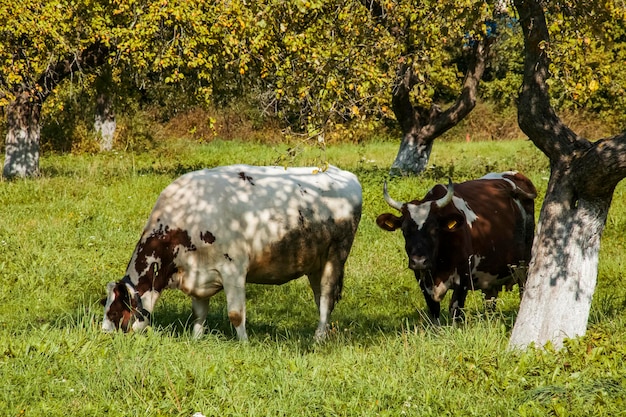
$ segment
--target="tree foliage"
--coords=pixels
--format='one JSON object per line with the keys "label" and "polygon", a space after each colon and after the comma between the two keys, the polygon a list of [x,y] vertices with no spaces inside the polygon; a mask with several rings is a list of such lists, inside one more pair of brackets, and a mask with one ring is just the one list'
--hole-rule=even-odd
{"label": "tree foliage", "polygon": [[553,105],[559,109],[586,109],[599,113],[605,117],[614,118],[622,127],[626,127],[626,72],[623,67],[626,60],[626,4],[621,0],[602,2],[561,1],[548,3],[546,14],[550,22],[548,29],[551,37],[551,44],[545,49],[550,53],[551,62],[550,69],[552,77],[549,84],[552,92]]}
{"label": "tree foliage", "polygon": [[[0,46],[0,107],[6,107],[18,91],[33,89],[44,99],[52,92],[64,88],[66,96],[90,90],[101,72],[76,60],[86,52],[97,50],[104,53],[113,85],[117,86],[116,100],[121,107],[138,97],[177,109],[188,103],[230,104],[246,98],[296,131],[315,133],[323,128],[358,123],[372,127],[395,118],[391,103],[393,91],[401,81],[400,76],[410,71],[415,80],[410,92],[413,105],[427,116],[433,108],[454,101],[461,87],[467,62],[467,47],[488,32],[486,21],[493,18],[493,2],[466,0],[454,2],[391,0],[372,1],[270,0],[251,2],[244,0],[217,1],[145,0],[54,0],[46,2],[27,1],[16,4],[1,0],[0,7],[2,42]],[[556,107],[585,107],[623,117],[626,97],[623,64],[625,58],[624,7],[619,1],[585,5],[587,20],[576,23],[566,17],[573,9],[564,2],[551,2],[550,15],[555,40],[574,53],[553,56],[553,99]],[[496,21],[499,36],[484,86],[485,97],[507,105],[512,102],[521,81],[521,38],[514,15],[504,13]],[[59,100],[51,113],[63,111]]]}
{"label": "tree foliage", "polygon": [[[0,81],[5,106],[18,85],[35,85],[52,62],[74,55],[94,44],[102,44],[109,49],[108,62],[113,67],[114,81],[147,90],[166,89],[168,85],[176,85],[188,94],[205,100],[224,104],[251,94],[269,110],[296,128],[370,118],[393,118],[389,103],[398,65],[408,63],[420,79],[413,93],[420,106],[427,107],[454,97],[463,76],[456,64],[469,37],[480,32],[486,8],[483,2],[469,0],[444,4],[434,1],[385,1],[379,3],[385,24],[373,14],[368,2],[319,0],[286,2],[279,0],[252,2],[241,0],[211,2],[170,0],[150,1],[141,0],[104,2],[95,0],[68,1],[56,0],[47,3],[23,2],[17,7],[5,1],[0,12],[7,22],[2,30],[5,40],[0,48],[2,74],[7,74]],[[73,76],[73,81],[86,78],[78,70]]]}

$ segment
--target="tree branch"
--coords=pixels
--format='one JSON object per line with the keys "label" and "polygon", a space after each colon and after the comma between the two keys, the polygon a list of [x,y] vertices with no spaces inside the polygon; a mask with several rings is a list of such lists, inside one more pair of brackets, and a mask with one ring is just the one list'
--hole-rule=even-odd
{"label": "tree branch", "polygon": [[422,133],[427,137],[438,137],[457,124],[472,111],[476,104],[480,81],[484,73],[486,65],[486,61],[493,39],[483,35],[483,38],[474,44],[470,62],[466,73],[461,92],[454,104],[444,111],[436,114],[432,115],[428,124],[422,127]]}
{"label": "tree branch", "polygon": [[550,39],[543,9],[539,1],[529,0],[514,0],[524,34],[525,52],[525,64],[522,90],[519,97],[518,112],[519,125],[522,130],[539,149],[554,163],[566,155],[572,155],[575,151],[587,150],[591,144],[586,140],[564,125],[550,104],[547,80],[550,76],[549,71],[550,60],[548,54]]}
{"label": "tree branch", "polygon": [[379,24],[384,28],[397,40],[401,42],[405,42],[403,40],[405,36],[404,31],[399,25],[391,21],[378,1],[374,0],[361,0],[361,4],[370,12],[371,16],[378,20]]}
{"label": "tree branch", "polygon": [[95,68],[104,64],[109,53],[109,48],[102,44],[97,42],[74,55],[70,55],[48,67],[37,81],[37,85],[41,87],[41,91],[38,95],[42,101],[46,98],[61,81],[76,72],[85,70]]}
{"label": "tree branch", "polygon": [[576,188],[589,196],[605,197],[612,195],[615,187],[619,181],[626,177],[626,132],[609,138],[599,140],[594,143],[583,153],[573,161],[572,168],[575,172],[585,173],[582,175],[577,175],[575,179]]}

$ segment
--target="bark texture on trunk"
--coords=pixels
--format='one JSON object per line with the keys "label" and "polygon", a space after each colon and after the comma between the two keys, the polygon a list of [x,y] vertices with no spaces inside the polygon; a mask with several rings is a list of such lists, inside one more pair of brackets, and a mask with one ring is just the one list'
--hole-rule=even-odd
{"label": "bark texture on trunk", "polygon": [[592,143],[578,135],[562,123],[551,106],[547,84],[549,64],[547,49],[550,45],[546,21],[541,3],[535,0],[515,0],[525,38],[525,74],[518,107],[519,124],[521,129],[550,160],[551,174],[536,232],[524,295],[509,344],[510,349],[524,348],[533,344],[540,348],[550,343],[557,348],[562,347],[565,339],[585,334],[597,277],[600,242],[615,186],[626,176],[626,133]]}
{"label": "bark texture on trunk", "polygon": [[510,340],[510,347],[522,348],[532,344],[542,348],[547,342],[558,348],[562,348],[564,339],[584,335],[586,328],[596,284],[601,236],[605,225],[611,200],[610,196],[602,198],[577,198],[572,194],[576,191],[571,182],[554,172],[550,181],[549,191],[546,196],[541,212],[533,248],[533,256],[529,268],[529,274],[519,312]]}
{"label": "bark texture on trunk", "polygon": [[404,135],[395,159],[390,169],[390,176],[401,176],[416,175],[422,172],[427,168],[434,140],[426,141],[421,139],[417,136],[410,134]]}
{"label": "bark texture on trunk", "polygon": [[27,93],[21,93],[6,107],[7,121],[7,133],[5,143],[5,160],[3,168],[3,177],[9,179],[31,177],[39,175],[39,149],[41,104],[37,97]]}

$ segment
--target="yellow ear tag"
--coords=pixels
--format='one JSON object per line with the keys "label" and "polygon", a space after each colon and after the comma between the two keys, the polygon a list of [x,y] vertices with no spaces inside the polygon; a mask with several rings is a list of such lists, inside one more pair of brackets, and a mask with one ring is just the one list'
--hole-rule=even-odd
{"label": "yellow ear tag", "polygon": [[457,221],[455,220],[450,220],[447,225],[449,231],[455,228],[457,224]]}
{"label": "yellow ear tag", "polygon": [[387,220],[385,223],[385,225],[389,227],[389,228],[393,228],[394,227],[394,223],[390,220]]}

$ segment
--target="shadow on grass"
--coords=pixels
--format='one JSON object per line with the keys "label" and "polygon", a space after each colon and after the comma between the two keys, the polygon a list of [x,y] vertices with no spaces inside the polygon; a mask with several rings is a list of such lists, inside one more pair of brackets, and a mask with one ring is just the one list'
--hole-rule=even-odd
{"label": "shadow on grass", "polygon": [[[263,341],[267,340],[277,342],[286,341],[297,342],[305,349],[313,344],[313,338],[318,322],[317,310],[312,299],[304,301],[300,299],[287,303],[268,303],[258,304],[259,300],[274,297],[275,288],[260,286],[249,291],[246,328],[251,341]],[[369,310],[362,311],[347,303],[342,305],[341,300],[332,315],[329,331],[329,341],[337,340],[366,346],[379,343],[380,337],[396,336],[405,332],[437,332],[439,327],[432,325],[426,309],[418,308],[408,314],[395,314],[390,312]],[[158,303],[153,316],[153,328],[175,337],[190,337],[192,318],[190,299],[181,302],[169,301]],[[472,309],[467,311],[465,321],[454,325],[470,328],[482,321],[488,321],[499,327],[504,326],[506,332],[510,332],[517,315],[517,307],[502,306],[493,311],[487,311],[483,309]],[[221,296],[211,301],[205,327],[207,332],[229,340],[236,340],[236,331],[228,320],[225,302]],[[452,321],[447,312],[442,312],[442,327],[454,326]]]}
{"label": "shadow on grass", "polygon": [[[247,291],[247,329],[250,340],[256,342],[294,343],[305,352],[315,347],[313,337],[318,321],[317,309],[306,282],[294,282],[280,286],[249,285]],[[404,333],[427,332],[437,332],[437,327],[431,324],[420,293],[414,295],[419,298],[420,305],[411,311],[397,306],[385,308],[383,300],[380,307],[360,308],[358,303],[363,299],[359,296],[340,301],[332,315],[329,333],[329,343],[334,344],[340,343],[368,346],[380,343],[381,338],[397,336]],[[153,316],[152,329],[170,337],[185,339],[190,338],[192,317],[191,300],[180,291],[166,291],[157,304]],[[26,328],[38,328],[45,326],[91,330],[101,327],[103,310],[98,300],[86,299],[77,302],[74,309],[66,313],[48,316],[47,320],[39,316],[21,324]],[[456,325],[466,329],[478,326],[485,321],[509,334],[515,322],[518,312],[518,305],[509,301],[497,305],[494,311],[489,311],[475,301],[466,311],[465,322]],[[207,333],[227,341],[236,341],[236,332],[228,320],[224,293],[219,293],[211,300],[206,325]],[[626,305],[626,298],[619,296],[607,296],[594,302],[589,321],[590,326],[620,318]],[[442,327],[453,326],[445,308],[442,314]]]}
{"label": "shadow on grass", "polygon": [[[246,326],[250,339],[284,340],[289,339],[312,340],[319,318],[312,294],[305,279],[280,286],[248,285],[247,290],[247,319]],[[417,329],[426,330],[434,328],[425,308],[418,307],[411,311],[394,305],[388,308],[358,307],[363,297],[357,296],[347,300],[340,300],[330,318],[330,338],[338,336],[363,344],[382,335],[392,335]],[[191,333],[192,316],[191,299],[179,291],[168,290],[160,297],[152,316],[152,327],[174,337],[188,337]],[[102,321],[103,310],[98,299],[80,301],[73,311],[56,317],[49,321],[50,325],[61,327],[87,327],[95,322],[99,328]],[[236,333],[228,318],[224,293],[220,292],[211,299],[205,327],[211,334],[220,334],[227,339],[236,339]],[[486,319],[499,321],[508,331],[512,328],[517,312],[517,307],[507,304],[498,307],[493,312],[472,308],[467,311],[464,326]],[[444,308],[441,319],[443,326],[451,326],[452,322]],[[618,308],[612,308],[606,312],[617,316]],[[416,294],[421,303],[422,294]]]}

